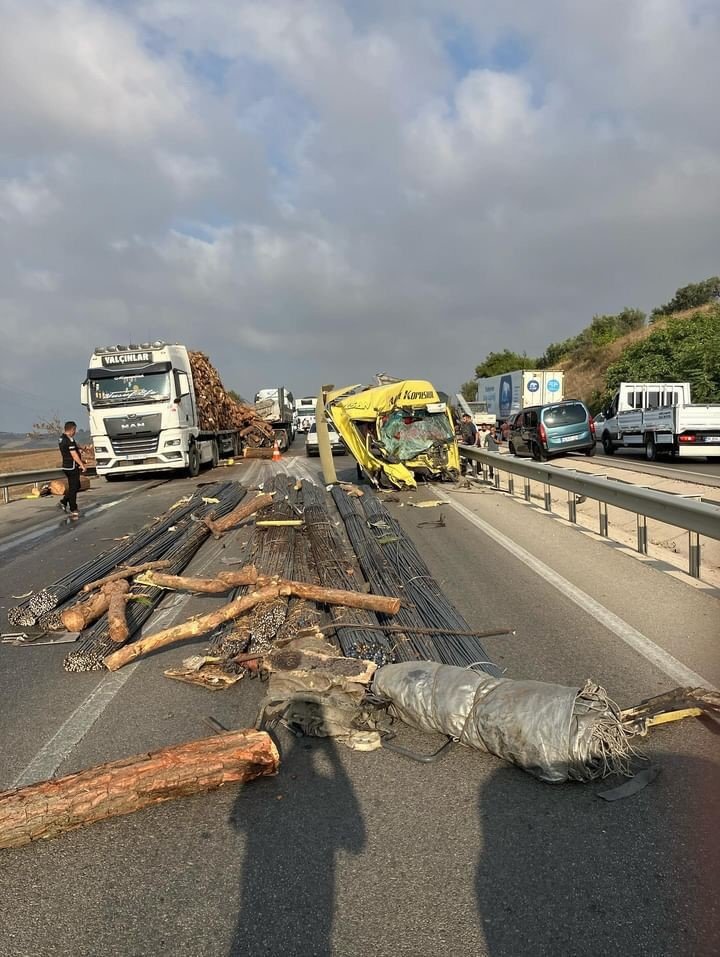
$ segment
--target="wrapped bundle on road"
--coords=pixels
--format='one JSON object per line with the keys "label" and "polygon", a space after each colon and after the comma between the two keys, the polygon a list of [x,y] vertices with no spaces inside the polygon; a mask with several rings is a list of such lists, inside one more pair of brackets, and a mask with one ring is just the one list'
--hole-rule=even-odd
{"label": "wrapped bundle on road", "polygon": [[623,725],[621,712],[609,699],[603,689],[588,682],[582,689],[528,680],[512,680],[427,661],[391,664],[378,669],[373,681],[373,694],[391,702],[391,712],[410,726],[426,731],[443,733],[470,747],[491,753],[522,768],[545,782],[590,781],[614,772],[630,776],[630,759],[634,753],[629,741],[631,735]]}

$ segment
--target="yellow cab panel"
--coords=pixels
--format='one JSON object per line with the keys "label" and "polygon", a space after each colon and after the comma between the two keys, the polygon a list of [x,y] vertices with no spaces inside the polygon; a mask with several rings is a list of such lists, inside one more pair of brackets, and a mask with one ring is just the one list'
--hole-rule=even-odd
{"label": "yellow cab panel", "polygon": [[432,384],[423,380],[406,380],[385,385],[358,390],[356,385],[329,392],[326,401],[327,412],[351,453],[362,469],[375,484],[400,488],[415,488],[418,479],[456,480],[459,475],[459,455],[452,417],[447,402],[440,397]]}

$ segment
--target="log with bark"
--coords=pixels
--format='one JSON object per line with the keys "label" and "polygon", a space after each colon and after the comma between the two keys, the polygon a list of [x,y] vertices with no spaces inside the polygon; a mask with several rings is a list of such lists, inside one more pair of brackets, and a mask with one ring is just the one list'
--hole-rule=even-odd
{"label": "log with bark", "polygon": [[259,511],[273,504],[273,493],[261,493],[249,501],[245,501],[232,511],[219,519],[203,518],[203,521],[211,531],[215,539],[219,539],[227,531],[236,527],[248,518]]}
{"label": "log with bark", "polygon": [[[51,480],[48,486],[52,495],[62,497],[68,492],[68,484],[65,478],[60,478]],[[89,478],[84,474],[80,476],[80,486],[79,491],[86,491],[90,489],[91,483]]]}
{"label": "log with bark", "polygon": [[107,615],[108,619],[108,634],[111,640],[119,644],[126,642],[129,636],[129,630],[126,615],[126,606],[128,598],[129,584],[125,579],[109,583],[105,588],[110,597]]}
{"label": "log with bark", "polygon": [[346,607],[361,608],[389,615],[397,614],[401,606],[401,600],[397,598],[322,587],[305,583],[281,580],[267,585],[267,579],[259,578],[257,582],[258,588],[251,593],[237,598],[215,611],[140,639],[109,655],[103,663],[112,672],[144,655],[178,641],[198,637],[243,614],[259,604],[284,596],[292,596],[323,604],[341,605]]}
{"label": "log with bark", "polygon": [[130,813],[176,798],[214,789],[228,783],[242,782],[277,773],[280,758],[276,747],[267,733],[253,730],[229,732],[116,761],[56,779],[9,791],[0,794],[0,848],[16,848],[36,840],[56,837],[64,832],[116,816]]}
{"label": "log with bark", "polygon": [[62,611],[60,617],[63,625],[69,632],[81,632],[107,612],[110,602],[110,596],[107,591],[102,590],[92,595],[89,599],[77,603]]}
{"label": "log with bark", "polygon": [[89,583],[83,586],[83,592],[88,592],[99,589],[108,583],[123,579],[129,579],[146,571],[166,568],[173,564],[168,560],[156,560],[133,566],[124,566],[101,579]]}
{"label": "log with bark", "polygon": [[221,572],[214,578],[199,578],[166,574],[152,571],[141,575],[136,580],[138,584],[173,590],[212,594],[222,594],[234,588],[256,583],[258,576],[255,566],[251,565],[236,571],[229,571]]}

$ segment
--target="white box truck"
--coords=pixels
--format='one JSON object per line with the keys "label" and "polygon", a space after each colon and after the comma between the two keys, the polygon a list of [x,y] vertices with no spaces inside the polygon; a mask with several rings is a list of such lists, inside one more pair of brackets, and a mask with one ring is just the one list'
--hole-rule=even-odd
{"label": "white box truck", "polygon": [[720,404],[692,404],[690,383],[624,382],[620,386],[611,403],[596,423],[597,433],[606,454],[612,454],[618,448],[633,448],[643,452],[650,462],[663,453],[684,458],[720,459]]}
{"label": "white box truck", "polygon": [[317,396],[307,396],[296,400],[297,430],[298,433],[309,433],[310,429],[315,422],[316,418],[316,412]]}
{"label": "white box truck", "polygon": [[196,477],[203,463],[217,464],[219,458],[240,454],[243,439],[237,429],[203,428],[199,414],[190,358],[186,346],[157,341],[140,345],[97,347],[90,358],[86,379],[81,388],[81,402],[88,409],[90,430],[95,451],[97,472],[108,480],[132,473],[170,470]]}
{"label": "white box truck", "polygon": [[488,412],[495,416],[497,424],[507,421],[511,416],[527,407],[562,401],[564,397],[564,372],[557,370],[519,370],[478,380],[477,401],[486,403]]}

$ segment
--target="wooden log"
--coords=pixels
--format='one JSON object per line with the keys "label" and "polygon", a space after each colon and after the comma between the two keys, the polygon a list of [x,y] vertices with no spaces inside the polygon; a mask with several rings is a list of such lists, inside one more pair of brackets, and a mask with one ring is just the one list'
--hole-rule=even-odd
{"label": "wooden log", "polygon": [[214,789],[224,784],[249,781],[257,777],[276,774],[279,766],[279,753],[267,732],[241,729],[108,763],[73,774],[0,794],[0,848],[15,848],[40,839],[53,838],[67,831],[113,817],[130,813],[176,798]]}
{"label": "wooden log", "polygon": [[126,616],[126,606],[130,584],[124,579],[107,584],[105,588],[110,597],[107,615],[108,619],[108,635],[112,641],[121,644],[128,640],[129,632]]}
{"label": "wooden log", "polygon": [[160,569],[169,567],[172,563],[168,560],[157,560],[134,566],[125,566],[120,568],[101,579],[94,581],[83,586],[83,592],[89,592],[100,588],[109,583],[119,580],[133,577],[148,570]]}
{"label": "wooden log", "polygon": [[237,598],[215,611],[137,640],[114,652],[103,660],[109,670],[113,671],[144,655],[178,641],[200,636],[251,609],[261,602],[271,600],[279,596],[278,585],[271,585]]}
{"label": "wooden log", "polygon": [[110,602],[110,595],[104,590],[93,595],[89,600],[78,603],[61,612],[60,617],[64,627],[70,632],[81,632],[107,612]]}
{"label": "wooden log", "polygon": [[400,609],[402,604],[400,598],[382,596],[349,590],[324,587],[306,583],[293,581],[280,582],[288,585],[292,596],[321,604],[329,604],[362,609],[389,615],[396,615]]}
{"label": "wooden log", "polygon": [[[50,480],[49,488],[52,495],[62,497],[68,492],[68,482],[63,478]],[[85,491],[89,490],[91,484],[89,478],[85,475],[80,475],[80,486],[79,491]]]}
{"label": "wooden log", "polygon": [[261,493],[248,502],[244,502],[220,519],[203,518],[203,521],[211,531],[216,539],[220,538],[222,534],[238,525],[243,521],[260,510],[272,504],[274,493]]}
{"label": "wooden log", "polygon": [[258,448],[246,447],[243,451],[243,457],[250,459],[272,459],[273,452],[273,448]]}
{"label": "wooden log", "polygon": [[267,585],[267,579],[258,578],[258,589],[247,595],[239,597],[214,612],[190,620],[165,630],[144,637],[114,652],[104,660],[105,667],[113,671],[148,653],[178,641],[200,636],[252,609],[258,604],[284,596],[293,596],[323,604],[332,604],[365,609],[391,615],[397,614],[401,606],[401,599],[338,589],[330,589],[305,583],[281,580]]}
{"label": "wooden log", "polygon": [[221,572],[214,578],[198,578],[165,574],[152,571],[141,576],[137,580],[138,584],[148,585],[173,590],[212,594],[219,594],[229,591],[231,588],[254,584],[258,580],[258,575],[254,566],[250,565],[233,572]]}

